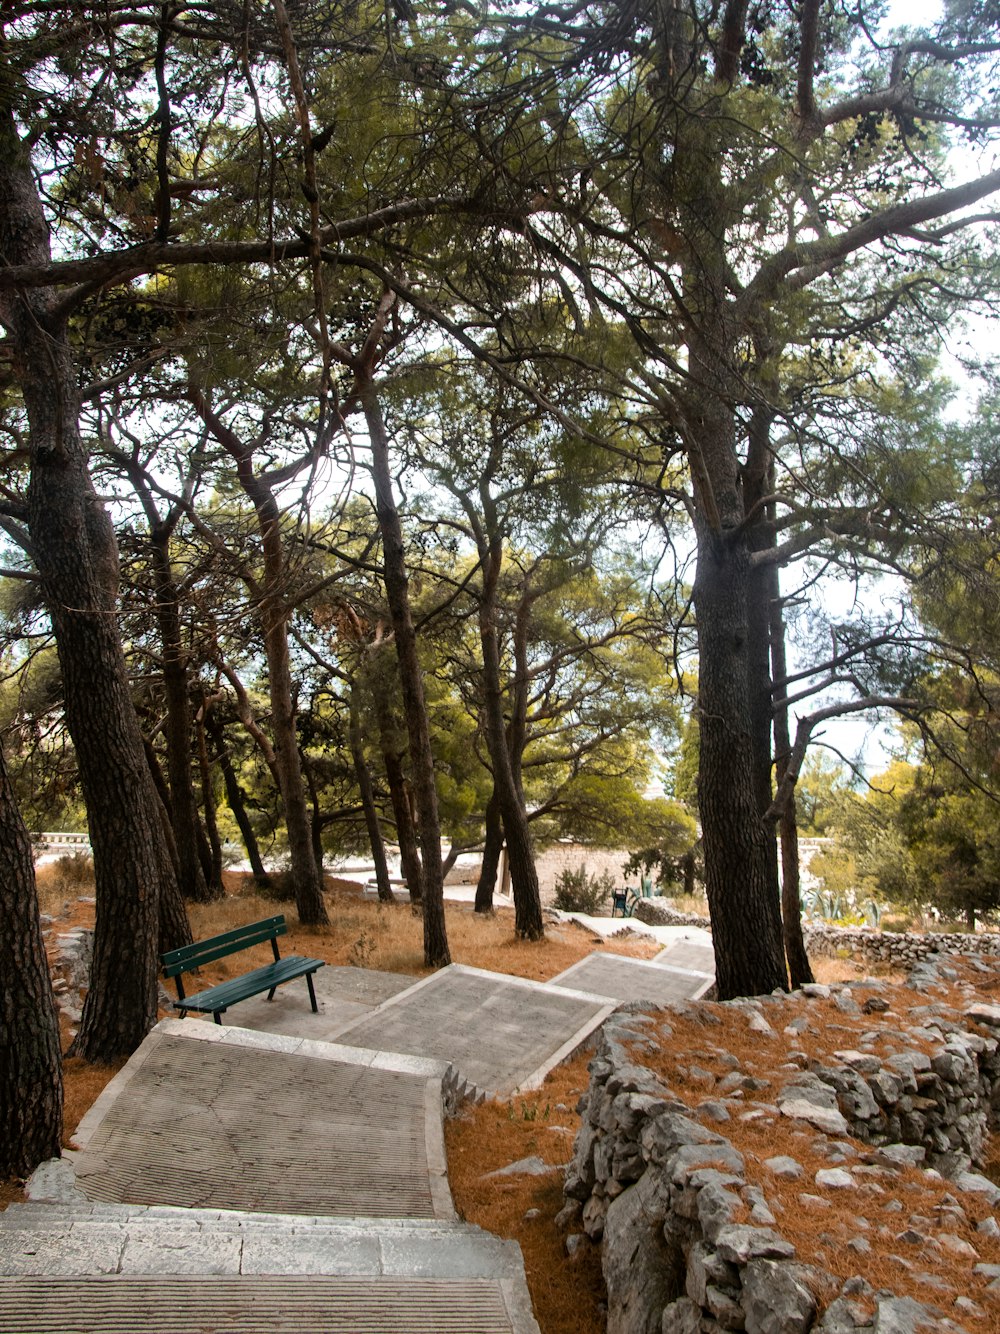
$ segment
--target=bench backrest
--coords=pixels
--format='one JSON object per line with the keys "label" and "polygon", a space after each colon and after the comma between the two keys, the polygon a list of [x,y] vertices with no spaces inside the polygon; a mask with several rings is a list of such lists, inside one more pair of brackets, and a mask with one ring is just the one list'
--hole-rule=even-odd
{"label": "bench backrest", "polygon": [[284,915],[278,915],[273,917],[242,926],[210,938],[165,953],[160,957],[164,975],[170,978],[259,943],[269,941],[274,942],[277,936],[288,933]]}

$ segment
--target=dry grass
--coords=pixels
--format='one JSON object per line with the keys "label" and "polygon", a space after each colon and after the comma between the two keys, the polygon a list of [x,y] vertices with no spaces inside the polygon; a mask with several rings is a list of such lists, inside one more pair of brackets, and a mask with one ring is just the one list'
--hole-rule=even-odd
{"label": "dry grass", "polygon": [[599,1249],[586,1244],[573,1260],[567,1257],[563,1237],[552,1222],[564,1203],[561,1171],[541,1176],[521,1174],[489,1180],[488,1173],[533,1155],[557,1167],[569,1161],[579,1120],[575,1107],[589,1080],[586,1066],[591,1053],[588,1049],[552,1072],[540,1090],[518,1096],[510,1103],[490,1102],[466,1111],[446,1125],[449,1179],[459,1216],[498,1235],[516,1240],[521,1246],[536,1319],[543,1334],[600,1334],[605,1329],[604,1298]]}
{"label": "dry grass", "polygon": [[[407,904],[386,904],[364,899],[354,883],[327,879],[327,903],[331,921],[328,927],[303,927],[294,922],[294,910],[253,892],[251,877],[229,874],[230,894],[218,903],[189,906],[193,934],[197,940],[284,911],[288,917],[287,951],[323,958],[325,962],[421,976],[428,972],[423,960],[423,919]],[[470,904],[445,902],[448,936],[453,962],[537,980],[548,980],[598,948],[637,958],[652,958],[659,948],[651,938],[627,932],[605,941],[574,922],[550,923],[541,942],[518,941],[513,932],[513,911],[502,908],[492,915],[475,914]],[[271,959],[270,947],[266,945],[201,970],[206,984],[245,970],[251,962],[265,963]]]}

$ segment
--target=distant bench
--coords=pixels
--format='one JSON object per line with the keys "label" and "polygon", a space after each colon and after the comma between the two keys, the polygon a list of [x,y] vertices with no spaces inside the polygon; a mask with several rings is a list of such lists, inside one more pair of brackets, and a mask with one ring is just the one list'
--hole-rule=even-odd
{"label": "distant bench", "polygon": [[[277,915],[165,953],[160,957],[164,975],[174,979],[178,994],[174,1007],[180,1010],[182,1019],[190,1011],[212,1013],[217,1024],[223,1023],[220,1017],[228,1007],[265,991],[271,1001],[278,985],[305,975],[313,1013],[318,1011],[312,974],[326,961],[294,955],[281,958],[276,937],[288,933],[284,915]],[[265,941],[270,941],[274,956],[274,962],[190,996],[185,995],[182,974]]]}

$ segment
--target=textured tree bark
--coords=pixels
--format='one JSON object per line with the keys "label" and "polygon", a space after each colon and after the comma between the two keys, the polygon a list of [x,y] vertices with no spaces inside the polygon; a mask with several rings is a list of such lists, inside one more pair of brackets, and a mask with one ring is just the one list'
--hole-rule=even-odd
{"label": "textured tree bark", "polygon": [[422,876],[425,965],[429,967],[447,966],[451,961],[445,925],[440,824],[432,749],[414,626],[408,596],[408,586],[402,530],[392,490],[388,437],[373,380],[360,368],[356,370],[356,386],[364,413],[371,443],[377,515],[383,547],[383,570],[400,676],[414,790],[419,817],[419,840]]}
{"label": "textured tree bark", "polygon": [[271,882],[262,860],[253,828],[246,809],[243,793],[235,773],[225,740],[224,726],[209,707],[205,713],[205,727],[212,741],[223,778],[227,802],[237,822],[254,878],[259,885],[269,887]]}
{"label": "textured tree bark", "polygon": [[698,372],[698,383],[691,393],[689,416],[699,508],[696,524],[697,558],[694,598],[699,640],[698,710],[700,733],[699,798],[708,900],[711,917],[719,999],[764,993],[787,986],[773,835],[761,818],[760,749],[754,732],[759,646],[752,643],[750,615],[751,569],[732,408],[734,380],[727,372],[728,331],[718,295],[701,271],[694,278],[692,295],[702,310],[702,336],[691,340],[692,361]]}
{"label": "textured tree bark", "polygon": [[152,526],[150,537],[158,622],[162,654],[161,664],[166,710],[163,732],[166,743],[170,804],[169,808],[179,870],[178,878],[182,894],[191,901],[208,901],[221,895],[221,880],[215,887],[206,879],[199,854],[199,823],[191,768],[192,730],[187,659],[183,644],[179,611],[179,596],[170,560],[170,529],[165,523]]}
{"label": "textured tree bark", "polygon": [[43,1160],[60,1155],[63,1098],[62,1069],[58,1019],[38,914],[32,848],[0,755],[0,1179],[26,1176]]}
{"label": "textured tree bark", "polygon": [[[815,980],[805,946],[801,917],[799,853],[795,797],[793,788],[778,820],[782,873],[781,888],[783,939],[792,988],[796,988]],[[771,629],[770,634],[773,680],[781,682],[787,677],[784,624],[777,567],[768,567],[771,585]],[[776,780],[779,790],[786,773],[791,753],[791,743],[788,710],[784,705],[775,708],[774,723]]]}
{"label": "textured tree bark", "polygon": [[374,863],[379,901],[394,902],[394,896],[391,888],[387,861],[371,775],[364,752],[360,713],[357,697],[357,686],[352,684],[349,705],[349,736],[351,752],[359,788],[364,816]]}
{"label": "textured tree bark", "polygon": [[[157,1019],[157,947],[161,900],[173,879],[129,686],[128,675],[117,627],[118,552],[110,519],[92,484],[78,422],[77,374],[64,319],[54,296],[43,288],[0,297],[0,312],[28,416],[31,459],[28,511],[32,552],[55,634],[64,688],[65,717],[76,750],[94,857],[97,900],[93,967],[80,1028],[71,1052],[93,1061],[111,1062],[132,1053]],[[10,71],[0,71],[0,250],[8,263],[49,261],[49,235],[27,156],[19,141],[9,106],[3,105],[3,90],[9,87]]]}
{"label": "textured tree bark", "polygon": [[[750,688],[753,777],[757,808],[764,827],[770,865],[769,874],[778,884],[777,849],[773,825],[765,819],[773,798],[772,768],[773,758],[772,734],[771,617],[770,598],[772,587],[770,566],[751,563],[748,579],[748,667]],[[759,513],[748,529],[748,546],[752,557],[775,546],[775,534],[764,501],[773,483],[773,463],[770,451],[770,432],[774,414],[768,403],[756,405],[752,412],[746,461],[741,470],[743,508],[748,514]]]}
{"label": "textured tree bark", "polygon": [[217,417],[201,392],[191,387],[188,395],[202,419],[233,459],[241,487],[254,506],[261,542],[264,573],[257,609],[264,639],[273,742],[275,775],[280,790],[298,918],[303,924],[324,925],[330,922],[323,897],[322,869],[315,855],[296,727],[295,693],[291,670],[287,623],[290,612],[286,600],[287,573],[279,507],[268,478],[254,473],[253,448],[245,446]]}
{"label": "textured tree bark", "polygon": [[717,991],[720,999],[765,993],[787,986],[778,895],[774,874],[773,843],[761,819],[755,782],[748,658],[747,596],[748,554],[745,540],[736,537],[719,542],[702,532],[699,536],[698,570],[695,585],[695,603],[699,634],[699,679],[698,702],[701,752],[698,787],[705,860],[706,884],[716,960]]}
{"label": "textured tree bark", "polygon": [[513,768],[504,713],[504,699],[497,620],[497,588],[502,566],[502,539],[494,527],[488,542],[480,545],[480,563],[483,573],[483,585],[479,601],[479,622],[483,659],[483,707],[486,724],[486,736],[494,778],[494,792],[500,811],[508,854],[515,909],[515,933],[522,938],[537,940],[544,936],[539,886],[526,811]]}
{"label": "textured tree bark", "polygon": [[[699,799],[708,901],[711,917],[719,999],[764,993],[787,986],[773,830],[762,820],[762,767],[769,787],[770,749],[762,744],[764,680],[769,686],[764,629],[764,652],[751,620],[751,564],[735,405],[747,398],[737,350],[744,331],[733,325],[726,248],[729,201],[713,143],[699,116],[684,116],[676,123],[684,135],[673,151],[678,220],[690,247],[683,278],[690,374],[683,391],[684,431],[694,493],[697,564],[693,593],[699,649],[698,711],[700,732]],[[686,43],[684,23],[664,31],[664,58],[671,63]],[[663,69],[664,80],[687,79],[683,64]]]}
{"label": "textured tree bark", "polygon": [[485,817],[485,837],[482,864],[475,897],[475,912],[480,913],[491,913],[493,909],[493,900],[503,843],[503,827],[498,798],[494,789],[486,808]]}

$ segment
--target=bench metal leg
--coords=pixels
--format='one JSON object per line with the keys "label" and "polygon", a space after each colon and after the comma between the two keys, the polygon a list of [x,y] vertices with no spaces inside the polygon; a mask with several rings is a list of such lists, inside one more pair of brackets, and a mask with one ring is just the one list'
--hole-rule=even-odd
{"label": "bench metal leg", "polygon": [[310,998],[312,1011],[318,1014],[318,1007],[315,993],[312,973],[307,973],[306,977]]}
{"label": "bench metal leg", "polygon": [[275,994],[277,988],[274,987],[269,990],[267,997],[267,1001],[272,1001]]}
{"label": "bench metal leg", "polygon": [[222,1025],[221,1015],[222,1011],[217,1011],[213,1013],[214,1021],[217,1025]]}

